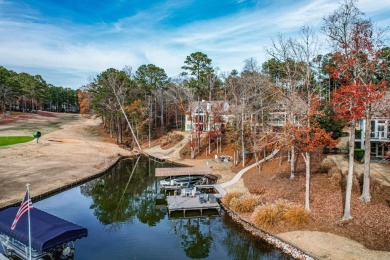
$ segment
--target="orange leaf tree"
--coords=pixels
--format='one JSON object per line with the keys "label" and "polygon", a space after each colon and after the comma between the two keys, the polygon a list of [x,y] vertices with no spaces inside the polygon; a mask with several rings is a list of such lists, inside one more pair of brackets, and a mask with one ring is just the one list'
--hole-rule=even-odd
{"label": "orange leaf tree", "polygon": [[90,112],[90,100],[91,98],[89,93],[85,91],[81,90],[77,90],[77,94],[78,102],[81,114],[85,114],[89,112]]}

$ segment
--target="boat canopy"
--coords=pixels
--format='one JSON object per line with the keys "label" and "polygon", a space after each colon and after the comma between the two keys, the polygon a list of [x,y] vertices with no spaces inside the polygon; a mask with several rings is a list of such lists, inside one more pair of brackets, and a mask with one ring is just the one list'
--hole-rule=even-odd
{"label": "boat canopy", "polygon": [[213,170],[208,167],[175,167],[173,168],[156,168],[155,175],[157,177],[179,176],[186,175],[202,175],[200,176],[207,175],[211,175]]}
{"label": "boat canopy", "polygon": [[[30,211],[31,239],[32,248],[40,252],[46,251],[66,243],[80,239],[88,235],[87,229],[62,219],[35,208]],[[26,245],[29,245],[28,221],[27,213],[20,218],[14,231],[10,229],[19,207],[11,207],[0,212],[0,232]]]}

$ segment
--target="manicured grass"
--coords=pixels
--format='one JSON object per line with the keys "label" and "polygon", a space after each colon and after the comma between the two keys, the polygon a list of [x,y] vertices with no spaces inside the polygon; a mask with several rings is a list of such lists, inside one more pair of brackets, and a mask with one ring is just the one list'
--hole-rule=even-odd
{"label": "manicured grass", "polygon": [[32,136],[0,136],[0,146],[6,146],[21,143],[32,141],[35,138]]}

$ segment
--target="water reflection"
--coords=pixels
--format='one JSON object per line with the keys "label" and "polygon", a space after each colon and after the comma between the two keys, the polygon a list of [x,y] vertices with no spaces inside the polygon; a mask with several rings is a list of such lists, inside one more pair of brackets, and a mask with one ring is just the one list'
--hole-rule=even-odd
{"label": "water reflection", "polygon": [[172,224],[175,237],[179,240],[184,251],[187,257],[197,259],[202,258],[206,258],[209,256],[210,250],[213,240],[211,231],[210,226],[210,218],[206,217],[207,218],[196,218],[178,219],[172,220]]}
{"label": "water reflection", "polygon": [[118,165],[111,170],[111,174],[109,174],[85,184],[80,187],[81,194],[92,198],[93,202],[89,208],[94,209],[94,214],[101,223],[105,225],[131,221],[136,217],[140,221],[150,226],[154,226],[165,217],[165,210],[155,208],[155,203],[157,195],[154,175],[145,175],[145,172],[150,172],[146,169],[149,168],[148,160],[140,160],[141,156],[134,160],[121,160]]}

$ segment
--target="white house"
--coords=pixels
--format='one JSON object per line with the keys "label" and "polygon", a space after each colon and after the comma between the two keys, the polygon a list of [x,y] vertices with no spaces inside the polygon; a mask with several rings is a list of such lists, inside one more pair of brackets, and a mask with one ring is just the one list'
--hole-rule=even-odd
{"label": "white house", "polygon": [[[199,102],[195,101],[190,103],[187,113],[185,117],[185,131],[190,131],[195,129],[198,124],[200,131],[209,131],[215,129],[219,129],[222,123],[226,123],[231,121],[234,116],[230,114],[229,107],[229,103],[222,101],[207,101],[203,100]],[[222,118],[216,119],[215,117],[219,116]]]}
{"label": "white house", "polygon": [[[371,120],[371,156],[377,157],[381,158],[384,157],[385,153],[389,151],[389,147],[384,145],[385,143],[390,142],[390,118],[376,118]],[[365,125],[365,119],[359,121],[358,129],[361,129],[361,134],[356,136],[355,143],[356,141],[356,147],[361,147],[359,148],[364,149]]]}
{"label": "white house", "polygon": [[[371,121],[371,156],[383,158],[386,152],[389,152],[390,147],[383,144],[390,142],[390,92],[387,92],[383,98],[378,102],[372,105],[373,117]],[[358,134],[355,139],[355,143],[357,148],[364,149],[364,141],[366,129],[365,128],[365,119],[363,119],[358,121],[357,130],[361,130],[361,134]]]}
{"label": "white house", "polygon": [[307,108],[307,105],[297,94],[291,95],[291,99],[281,96],[278,97],[272,107],[269,108],[267,120],[267,124],[271,126],[278,127],[283,127],[286,123],[288,119],[288,113],[293,113],[292,123],[295,125],[299,125],[301,120],[306,112]]}

